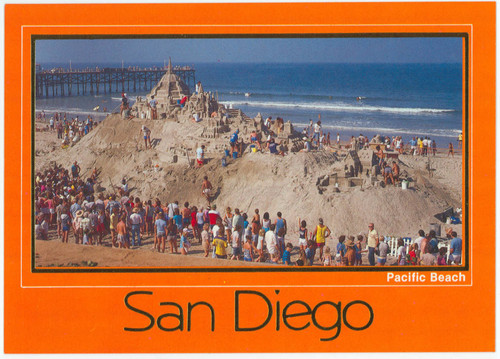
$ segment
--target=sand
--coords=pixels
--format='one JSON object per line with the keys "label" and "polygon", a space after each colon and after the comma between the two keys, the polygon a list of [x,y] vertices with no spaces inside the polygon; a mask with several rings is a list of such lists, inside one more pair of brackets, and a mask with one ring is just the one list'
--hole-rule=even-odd
{"label": "sand", "polygon": [[[339,235],[356,235],[361,232],[367,233],[367,224],[371,221],[382,235],[415,237],[419,229],[429,232],[430,223],[438,223],[434,215],[449,207],[460,208],[462,201],[462,156],[448,157],[443,152],[431,158],[429,171],[429,160],[424,157],[405,155],[399,157],[400,170],[407,173],[412,180],[408,190],[391,186],[383,188],[376,183],[372,184],[363,173],[363,185],[349,188],[341,187],[338,192],[333,183],[323,187],[321,193],[316,185],[318,178],[344,168],[345,163],[339,158],[343,152],[336,149],[309,153],[291,153],[284,157],[261,153],[245,153],[242,158],[230,159],[227,167],[221,167],[222,149],[228,141],[230,132],[218,139],[209,140],[200,138],[203,123],[166,121],[124,120],[115,115],[106,120],[71,148],[61,149],[55,132],[36,132],[35,170],[44,169],[55,161],[68,169],[76,159],[79,163],[84,177],[95,167],[101,169],[100,184],[105,192],[110,194],[112,186],[118,185],[123,177],[127,178],[133,195],[143,200],[158,197],[162,203],[177,200],[181,204],[186,201],[195,206],[207,205],[201,194],[202,177],[207,175],[216,190],[215,202],[221,212],[225,207],[238,208],[252,217],[255,207],[262,213],[269,212],[273,221],[279,210],[288,222],[289,229],[286,240],[298,245],[298,218],[306,219],[309,230],[313,230],[321,217],[333,233],[326,244],[334,249]],[[158,254],[146,249],[127,251],[108,248],[89,248],[82,246],[65,246],[52,240],[47,242],[36,241],[37,265],[60,265],[70,261],[91,260],[103,266],[145,266],[222,265],[220,260],[200,258],[204,254],[196,252],[185,257]],[[190,160],[194,158],[196,147],[202,143],[207,146],[208,163],[201,168],[190,167],[187,154]],[[140,128],[143,123],[151,129],[154,148],[145,150]],[[462,236],[461,225],[450,226],[442,224],[441,228],[452,227]],[[177,162],[173,163],[173,156],[177,154]],[[248,140],[243,130],[243,137]]]}

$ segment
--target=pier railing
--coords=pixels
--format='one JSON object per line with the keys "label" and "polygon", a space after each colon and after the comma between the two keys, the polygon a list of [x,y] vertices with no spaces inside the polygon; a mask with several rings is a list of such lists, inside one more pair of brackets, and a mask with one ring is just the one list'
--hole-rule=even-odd
{"label": "pier railing", "polygon": [[[122,68],[68,69],[59,68],[48,70],[37,71],[35,83],[36,93],[37,98],[82,95],[96,95],[110,93],[145,91],[150,91],[167,71],[167,67],[151,68],[127,67],[129,68]],[[194,91],[195,83],[195,68],[188,66],[175,66],[171,71],[189,86],[190,90]]]}

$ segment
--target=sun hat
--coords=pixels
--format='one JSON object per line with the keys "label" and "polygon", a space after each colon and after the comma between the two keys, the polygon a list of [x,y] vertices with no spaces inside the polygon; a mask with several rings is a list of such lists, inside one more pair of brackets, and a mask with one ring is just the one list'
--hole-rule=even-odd
{"label": "sun hat", "polygon": [[78,210],[76,213],[76,217],[81,217],[83,215],[84,211],[82,210]]}
{"label": "sun hat", "polygon": [[188,229],[186,228],[184,228],[183,231],[184,233],[188,233]]}
{"label": "sun hat", "polygon": [[354,246],[354,244],[352,240],[351,239],[347,239],[349,240],[346,240],[345,245],[346,247],[350,247]]}
{"label": "sun hat", "polygon": [[141,210],[137,207],[133,207],[135,208],[131,211],[134,213],[137,213]]}

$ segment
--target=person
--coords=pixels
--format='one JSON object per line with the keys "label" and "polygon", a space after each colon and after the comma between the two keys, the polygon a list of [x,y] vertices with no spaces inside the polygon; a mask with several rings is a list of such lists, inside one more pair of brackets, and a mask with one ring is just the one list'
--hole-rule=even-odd
{"label": "person", "polygon": [[421,250],[425,251],[425,252],[422,256],[420,263],[425,266],[430,266],[437,265],[437,258],[434,254],[430,253],[430,249],[429,246],[427,246]]}
{"label": "person", "polygon": [[143,136],[145,143],[145,147],[147,150],[148,146],[148,142],[149,144],[149,148],[152,148],[151,141],[150,137],[151,133],[150,129],[148,128],[144,125],[142,125],[141,130],[143,134]]}
{"label": "person", "polygon": [[283,235],[283,239],[284,241],[284,237],[287,232],[287,223],[285,219],[283,217],[282,219],[282,214],[281,212],[277,212],[277,218],[275,221],[275,233],[278,234],[278,233],[283,227],[284,231]]}
{"label": "person", "polygon": [[[212,229],[216,225],[218,220],[222,220],[222,219],[219,212],[215,209],[217,208],[215,204],[213,204],[213,205],[208,208],[210,208],[208,214],[209,218],[209,222]],[[221,232],[220,235],[223,236],[223,232]],[[215,236],[215,231],[214,233],[214,238]]]}
{"label": "person", "polygon": [[265,229],[260,229],[259,232],[257,243],[257,247],[256,245],[258,256],[255,260],[256,262],[260,262],[264,258],[263,247],[264,238],[266,233],[264,230]]}
{"label": "person", "polygon": [[222,259],[226,259],[227,257],[225,248],[228,246],[226,240],[225,242],[221,235],[220,234],[221,229],[217,230],[216,234],[212,243],[215,249],[215,252],[216,258]]}
{"label": "person", "polygon": [[117,237],[118,245],[119,243],[119,248],[129,248],[129,245],[127,235],[127,230],[125,222],[126,220],[126,215],[124,214],[120,216],[120,219],[116,227]]}
{"label": "person", "polygon": [[267,146],[267,148],[271,154],[278,154],[277,146],[275,141],[274,138],[271,138],[268,143]]}
{"label": "person", "polygon": [[410,154],[414,156],[417,154],[417,140],[416,142],[415,137],[413,137],[411,141],[410,139]]}
{"label": "person", "polygon": [[197,164],[197,168],[202,167],[204,164],[204,151],[205,147],[204,145],[200,145],[202,146],[198,147],[196,155]]}
{"label": "person", "polygon": [[313,240],[309,240],[308,242],[308,246],[305,251],[306,261],[306,262],[308,266],[312,266],[314,261],[315,254],[316,248],[316,244]]}
{"label": "person", "polygon": [[396,161],[393,161],[392,164],[393,164],[392,169],[392,173],[394,181],[394,184],[395,186],[398,181],[399,183],[400,168]]}
{"label": "person", "polygon": [[208,179],[208,176],[204,176],[204,178],[202,184],[202,196],[206,198],[209,204],[210,204],[211,200],[211,197],[212,185]]}
{"label": "person", "polygon": [[458,141],[459,149],[463,148],[462,147],[463,135],[463,133],[461,132],[458,137]]}
{"label": "person", "polygon": [[423,240],[425,236],[425,233],[421,228],[418,232],[418,236],[419,235],[413,242],[413,244],[416,244],[416,249],[415,247],[416,255],[419,259],[420,257],[420,251],[422,240]]}
{"label": "person", "polygon": [[356,261],[356,247],[354,241],[354,236],[350,236],[345,242],[346,253],[345,254],[344,261],[343,261],[346,266],[354,266]]}
{"label": "person", "polygon": [[239,130],[238,128],[230,137],[230,142],[231,152],[233,152],[237,151],[237,146]]}
{"label": "person", "polygon": [[151,113],[151,119],[153,120],[157,119],[157,100],[153,97],[155,96],[151,96],[151,100],[149,101],[149,105]]}
{"label": "person", "polygon": [[66,209],[61,215],[61,222],[62,238],[62,242],[64,243],[68,243],[69,229],[72,223],[71,218],[68,214]]}
{"label": "person", "polygon": [[226,234],[226,238],[231,238],[233,230],[233,215],[230,207],[226,207],[226,212],[222,220],[224,224],[224,229]]}
{"label": "person", "polygon": [[449,155],[451,154],[453,158],[454,156],[453,144],[450,141],[449,146],[449,148],[447,157],[451,156]]}
{"label": "person", "polygon": [[287,243],[285,247],[285,249],[282,256],[282,263],[288,265],[292,265],[291,258],[291,251],[293,250],[293,246],[291,243]]}
{"label": "person", "polygon": [[246,241],[244,245],[243,246],[243,257],[244,261],[253,262],[253,252],[252,237],[250,236],[246,236]]}
{"label": "person", "polygon": [[313,127],[313,134],[312,141],[316,140],[317,147],[319,148],[320,143],[319,142],[320,137],[322,134],[321,121],[319,120]]}
{"label": "person", "polygon": [[389,178],[394,186],[396,185],[395,183],[393,174],[392,169],[386,162],[383,163],[384,173],[384,182],[386,186]]}
{"label": "person", "polygon": [[457,234],[454,230],[451,234],[452,238],[453,238],[450,244],[450,251],[449,260],[450,264],[461,264],[462,248],[462,239],[457,237]]}
{"label": "person", "polygon": [[232,241],[232,255],[231,260],[240,259],[241,251],[241,238],[240,236],[241,226],[240,224],[236,224],[236,225],[233,232],[231,237]]}
{"label": "person", "polygon": [[339,235],[338,242],[336,248],[336,253],[335,258],[336,266],[338,266],[342,265],[346,251],[346,247],[344,243],[346,238],[345,235],[341,235],[340,237]]}
{"label": "person", "polygon": [[170,253],[177,253],[177,237],[178,229],[172,218],[169,218],[166,230],[167,236],[166,238],[169,243],[170,249]]}
{"label": "person", "polygon": [[80,171],[81,171],[80,167],[77,162],[76,160],[73,165],[71,167],[71,171],[73,179],[74,180],[79,178]]}
{"label": "person", "polygon": [[160,213],[159,212],[156,216],[156,220],[154,225],[155,229],[155,236],[154,249],[158,248],[158,252],[162,251],[160,252],[164,253],[165,251],[165,244],[166,230],[167,224],[166,222]]}
{"label": "person", "polygon": [[446,255],[447,251],[447,249],[446,247],[442,247],[439,249],[439,253],[437,257],[437,264],[440,265],[447,265]]}
{"label": "person", "polygon": [[397,253],[397,264],[401,266],[403,266],[407,264],[406,259],[406,247],[402,238],[398,238],[397,242],[398,246]]}
{"label": "person", "polygon": [[299,245],[299,249],[304,250],[307,248],[308,234],[307,227],[306,229],[307,224],[305,220],[303,220],[301,221],[299,217],[299,239],[298,241]]}
{"label": "person", "polygon": [[311,144],[308,138],[307,137],[303,137],[304,145],[303,149],[300,150],[300,152],[310,152],[311,150]]}
{"label": "person", "polygon": [[337,133],[336,138],[336,143],[338,147],[340,144],[340,135],[341,134]]}
{"label": "person", "polygon": [[188,239],[188,232],[189,232],[188,228],[183,228],[182,234],[180,240],[180,244],[181,254],[183,255],[187,255],[188,252],[190,247],[190,243]]}
{"label": "person", "polygon": [[269,230],[265,233],[265,237],[266,247],[270,255],[273,262],[277,262],[279,257],[278,256],[278,250],[276,238],[274,231],[275,230],[275,226],[276,225],[272,224],[270,226],[270,230]]}
{"label": "person", "polygon": [[331,250],[329,246],[327,246],[325,247],[324,256],[323,265],[326,266],[330,266],[332,265]]}
{"label": "person", "polygon": [[418,259],[417,251],[418,245],[415,243],[414,243],[410,245],[409,251],[407,255],[406,261],[407,265],[409,265],[413,266],[418,265],[419,260]]}
{"label": "person", "polygon": [[437,151],[437,145],[435,141],[436,140],[432,140],[432,150],[433,156],[435,156]]}
{"label": "person", "polygon": [[389,249],[389,248],[388,244],[384,241],[384,237],[379,235],[378,240],[378,249],[377,266],[384,266],[387,260],[387,256]]}
{"label": "person", "polygon": [[206,224],[203,224],[203,231],[201,232],[202,244],[203,249],[205,254],[204,257],[208,257],[208,255],[210,251],[210,246],[209,227],[208,223],[204,223]]}
{"label": "person", "polygon": [[143,219],[139,213],[140,212],[140,208],[136,207],[132,210],[133,214],[130,216],[131,230],[131,238],[132,236],[131,244],[132,246],[136,246],[136,235],[137,237],[137,245],[141,247],[141,233],[140,235],[141,230],[140,230],[143,223]]}
{"label": "person", "polygon": [[319,223],[315,229],[312,235],[316,237],[316,242],[317,246],[320,250],[320,261],[323,261],[323,247],[325,246],[326,240],[330,235],[331,231],[328,227],[323,224],[323,219],[319,217]]}
{"label": "person", "polygon": [[378,235],[377,231],[374,229],[374,225],[373,223],[369,223],[368,228],[369,228],[367,244],[368,248],[368,260],[370,265],[373,266],[375,265],[375,249],[377,245]]}
{"label": "person", "polygon": [[250,143],[253,144],[255,144],[258,148],[260,152],[262,150],[261,145],[259,139],[259,137],[256,130],[255,129],[251,132],[250,137]]}
{"label": "person", "polygon": [[356,257],[354,266],[358,266],[362,265],[362,253],[364,252],[366,252],[362,250],[362,242],[364,238],[363,235],[359,235],[357,236],[357,240],[355,243]]}

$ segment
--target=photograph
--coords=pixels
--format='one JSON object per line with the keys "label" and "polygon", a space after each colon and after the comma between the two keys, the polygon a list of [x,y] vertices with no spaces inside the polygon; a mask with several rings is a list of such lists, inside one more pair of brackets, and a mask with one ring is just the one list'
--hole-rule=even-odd
{"label": "photograph", "polygon": [[463,226],[468,212],[463,203],[463,181],[468,179],[467,155],[468,118],[464,106],[467,89],[467,37],[465,33],[361,34],[178,36],[32,36],[32,47],[33,195],[33,270],[48,268],[147,268],[206,267],[341,270],[428,266],[441,269],[468,265],[466,245],[468,238]]}

